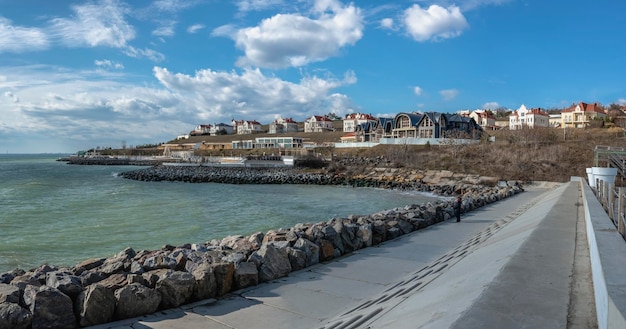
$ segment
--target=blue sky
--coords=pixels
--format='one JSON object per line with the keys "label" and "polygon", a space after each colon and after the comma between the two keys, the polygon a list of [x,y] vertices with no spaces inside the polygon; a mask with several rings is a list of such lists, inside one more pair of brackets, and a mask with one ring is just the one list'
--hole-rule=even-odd
{"label": "blue sky", "polygon": [[463,109],[536,107],[563,108],[577,102],[626,103],[626,45],[625,2],[613,0],[582,1],[508,0],[417,0],[413,1],[263,0],[53,1],[45,0],[0,0],[0,153],[73,152],[98,146],[115,147],[165,142],[193,129],[198,124],[229,123],[232,118],[270,123],[279,115],[303,122],[307,117],[333,112],[341,116],[353,112],[387,115],[410,111],[456,112]]}

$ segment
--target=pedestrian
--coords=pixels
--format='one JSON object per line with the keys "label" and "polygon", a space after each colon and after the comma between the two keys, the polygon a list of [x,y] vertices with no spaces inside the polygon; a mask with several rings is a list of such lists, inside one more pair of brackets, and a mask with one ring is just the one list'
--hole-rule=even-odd
{"label": "pedestrian", "polygon": [[456,222],[460,222],[460,218],[462,201],[461,196],[457,197],[454,208],[456,217]]}

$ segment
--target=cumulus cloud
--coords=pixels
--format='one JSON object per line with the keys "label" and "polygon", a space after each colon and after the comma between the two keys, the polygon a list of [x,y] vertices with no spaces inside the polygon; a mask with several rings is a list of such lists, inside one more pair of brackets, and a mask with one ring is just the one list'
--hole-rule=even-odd
{"label": "cumulus cloud", "polygon": [[12,25],[10,20],[0,17],[0,53],[6,52],[17,53],[28,51],[48,49],[49,45],[49,41],[47,35],[41,30],[37,28],[32,28],[16,26]]}
{"label": "cumulus cloud", "polygon": [[468,24],[459,7],[453,6],[446,8],[436,5],[432,5],[427,9],[421,8],[417,3],[404,11],[404,23],[409,34],[415,41],[422,42],[432,40],[438,40],[456,37],[460,35],[464,29],[468,28]]}
{"label": "cumulus cloud", "polygon": [[486,109],[494,110],[500,107],[500,104],[497,102],[488,102],[482,105],[482,107],[483,109],[488,110]]}
{"label": "cumulus cloud", "polygon": [[621,98],[617,100],[617,103],[621,105],[626,105],[626,98]]}
{"label": "cumulus cloud", "polygon": [[192,25],[187,28],[187,32],[191,34],[197,33],[200,30],[205,28],[205,26],[201,24],[196,24]]}
{"label": "cumulus cloud", "polygon": [[316,2],[313,12],[314,18],[307,17],[297,14],[278,14],[262,21],[258,26],[240,29],[233,32],[231,28],[221,28],[214,31],[214,35],[228,35],[233,38],[237,47],[245,52],[245,56],[239,58],[237,62],[239,66],[253,66],[273,68],[299,67],[310,63],[324,60],[332,56],[336,56],[342,48],[355,43],[362,38],[364,28],[363,19],[359,9],[351,4],[345,7],[333,0]]}
{"label": "cumulus cloud", "polygon": [[415,95],[419,96],[423,93],[423,89],[421,87],[417,86],[416,85],[413,89],[413,91],[415,94]]}
{"label": "cumulus cloud", "polygon": [[135,38],[135,29],[124,19],[130,10],[127,6],[115,0],[104,0],[98,3],[89,3],[71,6],[76,15],[70,19],[66,18],[56,18],[51,21],[53,33],[59,36],[66,45],[77,47],[87,46],[91,47],[104,46],[116,48],[122,48],[127,46],[127,42]]}
{"label": "cumulus cloud", "polygon": [[439,93],[445,101],[447,101],[452,100],[458,96],[459,92],[458,90],[454,89],[445,89],[447,90],[443,90],[439,91]]}
{"label": "cumulus cloud", "polygon": [[[350,71],[343,79],[321,78],[314,76],[305,76],[297,83],[288,82],[272,76],[265,76],[259,69],[245,68],[241,74],[234,72],[223,72],[213,71],[209,69],[197,71],[194,76],[171,72],[165,68],[154,67],[154,76],[171,92],[177,95],[187,103],[200,117],[212,120],[222,120],[238,117],[262,122],[273,120],[276,114],[296,118],[337,109],[338,99],[342,99],[341,95],[331,93],[331,91],[341,86],[353,83],[356,79]],[[347,104],[346,98],[338,104]],[[207,94],[207,90],[214,91]]]}

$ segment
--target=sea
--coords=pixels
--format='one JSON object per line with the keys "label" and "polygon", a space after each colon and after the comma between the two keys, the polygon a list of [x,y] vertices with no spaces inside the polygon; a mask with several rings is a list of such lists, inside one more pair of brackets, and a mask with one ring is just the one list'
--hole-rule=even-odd
{"label": "sea", "polygon": [[188,243],[201,243],[231,235],[246,235],[281,228],[289,228],[298,223],[315,223],[352,214],[362,215],[402,206],[438,200],[438,196],[422,192],[336,186],[294,185],[239,185],[207,183],[161,182],[145,182],[129,180],[118,176],[120,172],[142,168],[135,166],[89,166],[71,165],[58,160],[64,154],[1,154],[0,159],[0,274],[18,268],[28,270],[43,264],[62,266],[72,266],[83,260],[99,257],[109,257],[130,246],[137,251],[144,249],[158,249],[167,244],[176,246]]}

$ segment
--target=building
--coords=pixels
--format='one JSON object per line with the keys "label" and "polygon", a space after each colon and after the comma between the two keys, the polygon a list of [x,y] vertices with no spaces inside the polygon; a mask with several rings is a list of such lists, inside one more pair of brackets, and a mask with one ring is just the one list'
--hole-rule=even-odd
{"label": "building", "polygon": [[316,116],[314,115],[306,120],[304,124],[304,132],[306,133],[317,132],[334,131],[333,124],[332,120],[326,116]]}
{"label": "building", "polygon": [[482,132],[482,128],[476,123],[474,119],[456,114],[447,114],[434,112],[418,113],[415,112],[411,113],[400,113],[396,115],[392,132],[392,138],[411,138],[434,139],[444,138],[469,139],[481,138]]}
{"label": "building", "polygon": [[376,118],[369,114],[356,113],[352,113],[346,115],[343,121],[343,132],[356,132],[356,127],[362,124],[370,122],[377,122]]}
{"label": "building", "polygon": [[303,148],[304,144],[302,138],[294,137],[260,137],[253,140],[244,140],[232,141],[232,149],[264,149],[275,148],[284,149]]}
{"label": "building", "polygon": [[270,124],[269,129],[269,134],[280,134],[285,133],[298,132],[298,124],[292,118],[288,118],[284,119],[280,117]]}
{"label": "building", "polygon": [[595,120],[604,120],[606,113],[598,103],[589,104],[587,103],[581,102],[578,104],[573,104],[568,108],[561,112],[561,127],[566,128],[586,128]]}
{"label": "building", "polygon": [[207,124],[201,124],[197,126],[196,125],[195,129],[190,132],[189,135],[193,136],[208,135],[210,134],[211,125]]}
{"label": "building", "polygon": [[214,124],[209,131],[211,136],[226,135],[234,134],[235,130],[234,130],[233,126],[224,123],[220,123],[218,124]]}
{"label": "building", "polygon": [[515,111],[509,115],[509,130],[517,130],[527,128],[549,127],[549,115],[544,111],[539,108],[533,109],[527,109],[525,105],[522,104],[519,109]]}
{"label": "building", "polygon": [[262,126],[259,122],[255,121],[240,120],[236,120],[232,119],[232,125],[236,134],[247,134],[262,133],[263,131]]}
{"label": "building", "polygon": [[474,111],[462,111],[459,113],[461,116],[468,117],[474,119],[477,124],[481,126],[483,130],[496,130],[500,128],[496,124],[496,118],[491,112],[487,110],[478,109]]}

